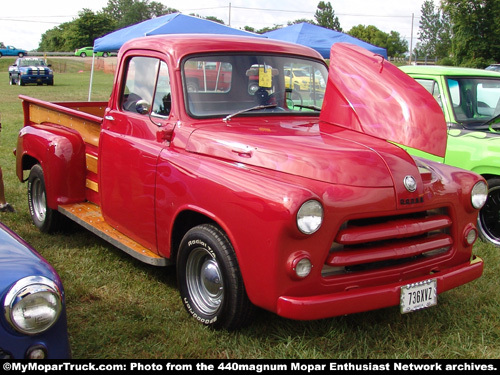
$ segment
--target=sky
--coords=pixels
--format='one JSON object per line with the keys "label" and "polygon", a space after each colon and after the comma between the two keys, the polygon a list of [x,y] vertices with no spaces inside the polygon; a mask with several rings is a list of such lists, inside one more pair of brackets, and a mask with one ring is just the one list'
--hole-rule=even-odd
{"label": "sky", "polygon": [[[11,0],[2,0],[0,4],[0,42],[27,50],[37,49],[43,33],[61,23],[68,22],[78,17],[78,13],[85,8],[98,12],[107,5],[108,0],[86,0],[82,3],[65,0],[22,0],[22,6]],[[174,8],[185,14],[193,13],[202,16],[213,16],[223,20],[225,24],[237,28],[251,26],[256,30],[281,24],[286,26],[287,22],[299,19],[313,19],[319,0],[288,0],[280,2],[265,0],[155,0],[169,7]],[[423,0],[329,0],[344,32],[349,31],[354,25],[372,25],[385,32],[395,31],[408,41],[409,47],[415,46],[418,36],[418,30]]]}

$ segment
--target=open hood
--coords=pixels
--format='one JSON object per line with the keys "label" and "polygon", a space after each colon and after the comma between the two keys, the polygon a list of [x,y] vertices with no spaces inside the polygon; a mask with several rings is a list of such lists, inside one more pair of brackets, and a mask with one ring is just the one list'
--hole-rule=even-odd
{"label": "open hood", "polygon": [[331,49],[328,83],[320,119],[323,121],[375,136],[386,140],[442,157],[445,155],[447,131],[444,115],[438,103],[424,87],[381,56],[357,46],[344,43],[335,43]]}

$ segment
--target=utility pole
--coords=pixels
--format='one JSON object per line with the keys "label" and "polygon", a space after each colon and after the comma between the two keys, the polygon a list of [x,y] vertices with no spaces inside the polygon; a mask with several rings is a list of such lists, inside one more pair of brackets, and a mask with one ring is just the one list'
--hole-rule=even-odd
{"label": "utility pole", "polygon": [[413,31],[414,17],[414,13],[412,13],[411,29],[410,46],[410,50],[409,63],[411,66],[412,58],[412,54],[413,36]]}
{"label": "utility pole", "polygon": [[228,26],[231,26],[231,3],[229,3],[229,22]]}

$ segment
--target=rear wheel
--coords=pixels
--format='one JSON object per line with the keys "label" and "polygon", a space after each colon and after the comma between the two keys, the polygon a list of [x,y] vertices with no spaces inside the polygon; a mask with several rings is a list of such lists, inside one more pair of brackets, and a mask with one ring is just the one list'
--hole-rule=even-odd
{"label": "rear wheel", "polygon": [[482,240],[492,243],[498,247],[500,244],[500,178],[492,178],[488,180],[488,197],[485,204],[479,213],[478,220],[479,233]]}
{"label": "rear wheel", "polygon": [[223,232],[216,225],[205,224],[193,228],[185,235],[181,243],[177,259],[177,276],[181,297],[185,307],[189,313],[201,323],[209,326],[231,330],[239,328],[247,324],[251,319],[254,308],[247,296],[234,251],[231,244]]}
{"label": "rear wheel", "polygon": [[31,169],[28,180],[28,204],[31,217],[33,222],[38,229],[43,232],[48,233],[55,231],[59,226],[62,216],[59,212],[48,207],[46,199],[46,190],[43,170],[39,164],[35,164]]}

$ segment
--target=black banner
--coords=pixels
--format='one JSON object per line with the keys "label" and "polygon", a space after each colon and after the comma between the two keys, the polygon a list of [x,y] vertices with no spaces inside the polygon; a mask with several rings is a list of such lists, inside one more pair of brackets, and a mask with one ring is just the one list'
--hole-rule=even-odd
{"label": "black banner", "polygon": [[499,360],[357,360],[238,360],[209,360],[172,360],[162,359],[160,360],[79,360],[39,361],[22,361],[8,360],[3,362],[2,367],[4,373],[18,374],[33,373],[82,372],[101,372],[154,373],[172,372],[199,373],[245,373],[268,374],[311,374],[340,373],[344,374],[365,371],[380,373],[404,372],[409,373],[457,372],[462,373],[497,372],[500,364]]}

